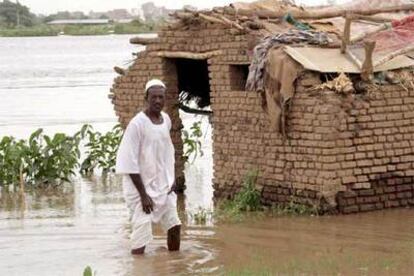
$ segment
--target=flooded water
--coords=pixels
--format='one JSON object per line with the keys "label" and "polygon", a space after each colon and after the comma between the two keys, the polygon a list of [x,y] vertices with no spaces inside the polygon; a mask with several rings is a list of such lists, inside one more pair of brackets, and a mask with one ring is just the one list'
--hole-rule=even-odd
{"label": "flooded water", "polygon": [[[399,209],[345,216],[305,217],[251,217],[239,223],[217,223],[209,219],[205,225],[197,225],[192,215],[200,209],[213,210],[211,127],[207,119],[203,119],[203,148],[205,155],[186,168],[187,190],[179,199],[179,212],[183,223],[181,252],[169,253],[166,247],[166,237],[158,227],[154,228],[155,238],[148,248],[145,256],[133,257],[129,254],[129,239],[130,228],[119,179],[113,176],[103,177],[98,175],[88,178],[76,177],[73,182],[57,189],[27,190],[24,197],[12,189],[0,188],[0,275],[81,275],[84,268],[89,265],[100,275],[257,275],[414,275],[414,213],[412,209]],[[117,122],[107,95],[113,78],[112,66],[126,64],[137,49],[128,43],[129,36],[105,36],[98,37],[14,38],[0,38],[0,136],[7,135],[25,137],[38,127],[43,127],[49,134],[57,131],[72,133],[84,123],[91,123],[99,130],[107,130]],[[198,119],[191,116],[183,116],[185,126]]]}

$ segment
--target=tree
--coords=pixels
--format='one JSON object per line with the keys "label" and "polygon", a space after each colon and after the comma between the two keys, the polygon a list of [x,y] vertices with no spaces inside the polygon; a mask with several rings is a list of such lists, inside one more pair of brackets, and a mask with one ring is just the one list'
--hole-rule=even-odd
{"label": "tree", "polygon": [[3,2],[0,2],[0,24],[7,27],[24,26],[30,26],[34,25],[36,18],[35,14],[32,14],[27,6],[21,5],[17,0],[17,3],[14,3],[8,0],[4,0]]}

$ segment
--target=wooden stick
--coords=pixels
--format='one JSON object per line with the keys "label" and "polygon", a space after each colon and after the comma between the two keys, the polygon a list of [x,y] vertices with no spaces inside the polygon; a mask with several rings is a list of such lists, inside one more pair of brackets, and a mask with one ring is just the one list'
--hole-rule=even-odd
{"label": "wooden stick", "polygon": [[222,50],[216,50],[214,51],[213,51],[202,53],[183,52],[177,51],[164,51],[152,53],[159,57],[172,58],[184,58],[197,60],[201,60],[206,59],[222,54]]}
{"label": "wooden stick", "polygon": [[398,56],[409,53],[409,52],[414,51],[414,45],[410,45],[408,46],[393,52],[383,58],[375,63],[374,66],[375,67],[379,66],[385,63]]}
{"label": "wooden stick", "polygon": [[231,27],[235,27],[240,30],[244,30],[244,28],[236,22],[229,19],[222,15],[219,15],[218,13],[217,17],[225,22]]}
{"label": "wooden stick", "polygon": [[172,14],[172,16],[178,19],[184,20],[193,18],[194,16],[194,14],[186,12],[176,12]]}
{"label": "wooden stick", "polygon": [[116,66],[113,68],[115,72],[121,75],[125,75],[125,70],[117,66]]}
{"label": "wooden stick", "polygon": [[379,32],[385,30],[392,27],[391,26],[391,25],[387,23],[386,23],[372,30],[362,33],[356,37],[351,39],[349,43],[349,44],[353,44],[364,39],[364,38],[368,36]]}
{"label": "wooden stick", "polygon": [[181,103],[179,103],[178,106],[181,110],[187,113],[193,114],[204,115],[210,115],[214,113],[211,111],[206,110],[202,110],[191,108]]}
{"label": "wooden stick", "polygon": [[342,38],[341,51],[341,52],[343,55],[346,51],[347,45],[348,45],[350,41],[351,29],[351,25],[353,18],[352,14],[347,13],[345,17],[346,18],[344,30]]}
{"label": "wooden stick", "polygon": [[213,23],[222,24],[226,25],[227,24],[223,21],[217,18],[210,16],[200,13],[199,12],[199,17],[205,20]]}
{"label": "wooden stick", "polygon": [[361,76],[363,80],[368,81],[370,76],[373,72],[374,67],[373,64],[373,54],[376,44],[376,42],[374,41],[365,41],[364,45],[365,47],[365,59],[361,69]]}
{"label": "wooden stick", "polygon": [[243,27],[244,26],[253,30],[257,30],[266,28],[265,27],[264,24],[260,23],[262,22],[252,21],[247,21],[243,23]]}
{"label": "wooden stick", "polygon": [[346,50],[346,54],[350,59],[351,61],[355,63],[360,70],[362,69],[363,64],[352,52],[347,49]]}
{"label": "wooden stick", "polygon": [[[255,11],[242,9],[238,9],[235,13],[239,15],[250,16],[257,16],[260,18],[268,19],[269,18],[280,18],[289,13],[296,19],[318,19],[338,17],[343,16],[345,10],[323,11],[303,11],[296,9],[285,10],[275,11],[261,10]],[[408,4],[404,5],[367,10],[349,10],[350,13],[355,13],[361,15],[373,15],[381,13],[390,13],[404,11],[409,11],[414,10],[414,4]],[[231,11],[225,10],[226,13]]]}
{"label": "wooden stick", "polygon": [[353,14],[353,19],[356,20],[361,20],[378,23],[385,23],[393,21],[393,19],[384,17],[375,16],[371,16],[355,14],[354,16]]}
{"label": "wooden stick", "polygon": [[145,45],[158,43],[159,41],[158,37],[153,38],[135,37],[134,37],[129,40],[129,42],[132,44],[136,44]]}

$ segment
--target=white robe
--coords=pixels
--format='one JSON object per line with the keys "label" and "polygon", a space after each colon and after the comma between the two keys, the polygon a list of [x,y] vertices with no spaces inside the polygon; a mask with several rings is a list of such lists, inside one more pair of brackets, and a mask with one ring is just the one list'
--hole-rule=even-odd
{"label": "white robe", "polygon": [[136,205],[141,203],[140,196],[129,175],[130,174],[140,174],[142,181],[147,193],[154,202],[154,211],[147,215],[141,211],[131,215],[135,216],[134,220],[143,223],[150,221],[154,222],[158,222],[168,208],[176,207],[176,197],[174,193],[167,195],[175,179],[174,165],[175,161],[174,156],[174,148],[170,137],[171,121],[167,113],[161,112],[163,119],[163,123],[158,125],[154,124],[144,112],[140,112],[131,120],[126,129],[117,154],[116,169],[116,173],[123,175],[123,191],[126,202],[128,206]]}

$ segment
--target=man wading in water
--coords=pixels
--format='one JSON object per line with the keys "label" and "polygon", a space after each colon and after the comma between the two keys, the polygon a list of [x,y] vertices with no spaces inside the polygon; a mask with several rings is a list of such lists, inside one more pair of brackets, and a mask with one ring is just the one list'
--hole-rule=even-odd
{"label": "man wading in water", "polygon": [[126,203],[131,213],[132,231],[131,239],[132,243],[131,254],[143,254],[147,245],[152,239],[152,222],[161,224],[162,228],[168,233],[167,243],[169,251],[177,251],[180,247],[180,227],[181,223],[178,217],[176,203],[177,197],[175,193],[174,150],[170,135],[171,121],[168,115],[162,111],[165,101],[166,87],[162,81],[154,79],[147,82],[145,89],[145,97],[147,104],[147,108],[136,115],[129,123],[126,129],[118,151],[116,165],[116,172],[123,175],[123,192]]}

